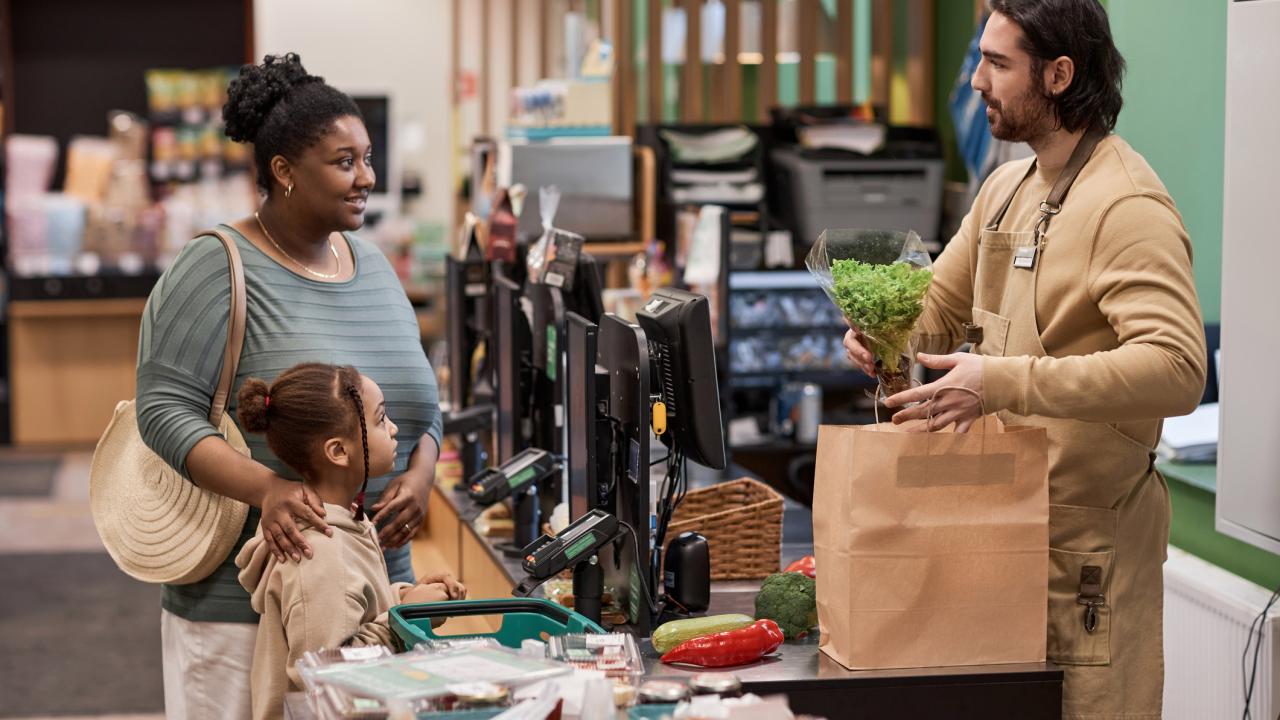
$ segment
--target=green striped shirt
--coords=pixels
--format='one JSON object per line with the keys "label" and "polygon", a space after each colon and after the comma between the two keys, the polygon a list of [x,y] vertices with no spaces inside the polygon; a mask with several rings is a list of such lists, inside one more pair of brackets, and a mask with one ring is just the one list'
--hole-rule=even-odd
{"label": "green striped shirt", "polygon": [[[370,480],[365,505],[373,505],[392,477],[403,471],[424,432],[439,443],[441,424],[435,379],[421,345],[417,319],[391,266],[377,247],[347,235],[357,264],[353,279],[339,283],[316,282],[287,270],[229,226],[219,226],[236,240],[244,265],[247,301],[246,335],[228,412],[235,418],[236,394],[244,380],[253,376],[269,382],[291,366],[306,361],[353,365],[378,383],[385,394],[386,413],[399,427],[399,444],[394,473]],[[216,433],[207,418],[223,361],[230,297],[230,281],[226,252],[216,237],[206,236],[190,241],[161,278],[149,297],[142,319],[137,371],[137,403],[140,432],[146,444],[186,477],[186,456],[199,441]],[[161,605],[182,618],[199,621],[258,622],[238,579],[234,559],[243,543],[256,532],[260,511],[252,508],[235,548],[221,566],[205,580],[189,585],[165,585]],[[285,477],[298,478],[267,447],[264,435],[243,433],[254,459]],[[407,547],[386,553],[392,579],[413,580]]]}

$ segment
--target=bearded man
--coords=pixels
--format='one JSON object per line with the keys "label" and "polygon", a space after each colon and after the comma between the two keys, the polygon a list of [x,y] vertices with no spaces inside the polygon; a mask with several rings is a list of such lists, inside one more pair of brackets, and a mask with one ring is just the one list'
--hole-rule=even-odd
{"label": "bearded man", "polygon": [[[932,417],[931,430],[953,425],[962,432],[984,413],[997,413],[1005,423],[1046,427],[1050,445],[1050,530],[1047,657],[1065,669],[1063,718],[1159,718],[1163,707],[1162,566],[1166,556],[1170,517],[1169,490],[1153,464],[1163,418],[1191,412],[1202,397],[1207,361],[1202,322],[1192,274],[1190,241],[1172,198],[1148,162],[1113,131],[1121,108],[1124,61],[1112,41],[1107,15],[1097,0],[990,0],[991,14],[980,42],[982,59],[970,82],[985,100],[993,137],[1029,143],[1036,156],[999,167],[984,184],[960,230],[940,256],[915,339],[923,366],[948,371],[939,380],[887,398],[896,422]],[[850,359],[865,372],[874,373],[874,359],[857,327],[844,336]],[[937,393],[950,386],[973,391]],[[972,352],[954,352],[967,342]]]}

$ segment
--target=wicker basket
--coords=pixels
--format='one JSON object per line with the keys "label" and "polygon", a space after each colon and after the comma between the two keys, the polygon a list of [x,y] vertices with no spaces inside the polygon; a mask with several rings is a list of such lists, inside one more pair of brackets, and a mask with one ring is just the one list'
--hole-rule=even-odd
{"label": "wicker basket", "polygon": [[783,509],[783,497],[767,485],[752,479],[743,478],[688,492],[674,514],[666,536],[669,540],[686,531],[696,531],[707,537],[711,558],[711,579],[716,580],[757,579],[779,571]]}

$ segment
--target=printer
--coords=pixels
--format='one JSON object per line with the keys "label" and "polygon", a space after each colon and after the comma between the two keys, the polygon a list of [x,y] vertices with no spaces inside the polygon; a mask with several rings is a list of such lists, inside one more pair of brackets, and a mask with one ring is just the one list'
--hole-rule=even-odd
{"label": "printer", "polygon": [[772,186],[770,190],[778,215],[804,247],[811,245],[825,228],[856,228],[915,231],[932,254],[941,251],[944,238],[939,237],[943,198],[944,163],[936,133],[926,129],[889,127],[883,147],[869,156],[843,150],[806,148],[794,143],[775,147],[770,154]]}

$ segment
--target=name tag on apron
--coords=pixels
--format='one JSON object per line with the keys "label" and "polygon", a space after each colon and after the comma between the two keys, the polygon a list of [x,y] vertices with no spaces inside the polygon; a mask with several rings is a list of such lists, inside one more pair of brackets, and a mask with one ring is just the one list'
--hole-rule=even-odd
{"label": "name tag on apron", "polygon": [[1014,254],[1013,265],[1015,268],[1026,269],[1033,269],[1037,258],[1038,246],[1024,246],[1016,249]]}

